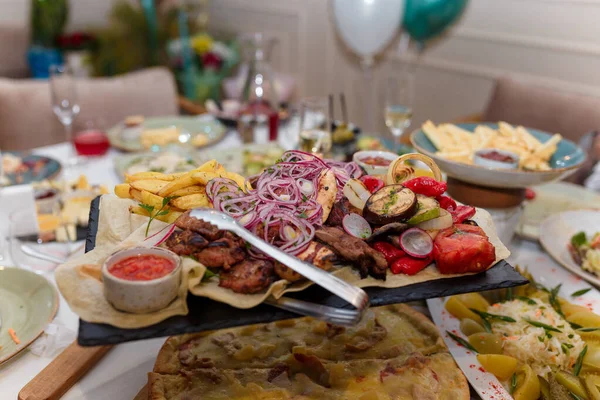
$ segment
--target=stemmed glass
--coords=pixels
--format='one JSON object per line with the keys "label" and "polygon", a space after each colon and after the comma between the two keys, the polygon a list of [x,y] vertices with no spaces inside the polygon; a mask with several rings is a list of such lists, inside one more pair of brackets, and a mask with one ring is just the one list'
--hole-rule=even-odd
{"label": "stemmed glass", "polygon": [[385,110],[385,121],[386,125],[391,132],[394,138],[397,148],[401,145],[400,139],[405,130],[411,125],[413,111],[414,81],[414,74],[409,69],[397,72],[394,77],[389,77],[384,80]]}
{"label": "stemmed glass", "polygon": [[72,125],[75,118],[78,114],[80,110],[77,99],[77,95],[75,79],[72,69],[65,65],[52,65],[50,68],[50,87],[53,111],[61,123],[64,127],[66,135],[66,140],[71,144],[68,164],[73,165],[77,164],[77,159],[75,156],[73,149]]}
{"label": "stemmed glass", "polygon": [[310,97],[302,100],[300,104],[300,123],[299,144],[300,150],[323,157],[327,156],[332,147],[331,124],[328,108],[328,103],[326,97]]}

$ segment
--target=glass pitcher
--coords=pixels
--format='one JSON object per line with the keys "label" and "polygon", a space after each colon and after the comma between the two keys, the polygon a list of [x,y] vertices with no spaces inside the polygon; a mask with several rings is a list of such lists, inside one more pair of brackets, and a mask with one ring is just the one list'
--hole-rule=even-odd
{"label": "glass pitcher", "polygon": [[241,40],[247,50],[248,71],[241,94],[241,101],[243,105],[238,122],[238,129],[244,143],[261,143],[277,140],[279,103],[277,92],[275,88],[273,75],[269,60],[270,51],[274,43],[274,39],[265,37],[263,33],[254,33],[241,36]]}

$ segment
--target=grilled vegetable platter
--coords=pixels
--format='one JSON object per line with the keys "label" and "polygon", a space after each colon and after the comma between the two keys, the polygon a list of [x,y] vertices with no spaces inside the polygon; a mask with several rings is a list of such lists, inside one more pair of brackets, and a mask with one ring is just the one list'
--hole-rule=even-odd
{"label": "grilled vegetable platter", "polygon": [[[458,204],[444,194],[446,186],[435,163],[423,155],[407,154],[392,162],[385,176],[367,176],[356,164],[331,161],[298,151],[286,151],[279,160],[256,175],[245,177],[229,171],[213,160],[190,171],[177,173],[143,172],[126,176],[126,182],[115,187],[116,196],[108,195],[101,198],[96,249],[58,268],[56,276],[59,287],[74,311],[87,321],[127,328],[150,326],[174,315],[186,315],[189,311],[186,300],[189,293],[243,309],[255,308],[270,297],[279,298],[286,293],[303,291],[313,284],[285,265],[275,262],[236,236],[189,215],[189,210],[198,207],[211,207],[231,216],[252,233],[282,250],[360,287],[397,288],[420,283],[481,273],[510,254],[497,237],[490,216],[485,211]],[[412,159],[422,161],[432,169],[434,178],[416,176],[408,161]]]}

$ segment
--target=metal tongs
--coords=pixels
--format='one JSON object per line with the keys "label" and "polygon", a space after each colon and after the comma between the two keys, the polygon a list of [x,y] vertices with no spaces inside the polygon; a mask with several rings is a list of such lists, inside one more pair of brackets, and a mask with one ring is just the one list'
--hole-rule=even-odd
{"label": "metal tongs", "polygon": [[364,290],[348,283],[341,279],[312,265],[286,253],[257,237],[236,222],[233,218],[226,214],[212,209],[196,208],[191,211],[190,216],[205,221],[221,229],[234,233],[259,250],[285,265],[354,306],[356,310],[340,309],[308,302],[291,298],[282,297],[278,299],[270,298],[265,303],[299,314],[311,316],[338,325],[350,326],[355,324],[362,318],[362,314],[369,307],[369,298]]}

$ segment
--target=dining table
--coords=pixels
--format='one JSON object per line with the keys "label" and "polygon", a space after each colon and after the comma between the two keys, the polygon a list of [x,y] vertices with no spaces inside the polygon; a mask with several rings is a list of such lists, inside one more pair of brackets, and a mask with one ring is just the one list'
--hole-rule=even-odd
{"label": "dining table", "polygon": [[[147,373],[152,371],[156,356],[166,337],[125,343],[115,346],[85,375],[68,390],[62,398],[66,400],[102,400],[106,399],[117,400],[132,400],[143,386],[147,383]],[[0,399],[16,399],[20,390],[43,369],[51,362],[53,358],[37,356],[27,349],[0,366]],[[110,190],[121,181],[114,167],[114,158],[120,153],[112,148],[106,155],[88,159],[84,162],[72,167],[70,173],[76,175],[85,174],[91,184],[105,184]],[[512,253],[508,261],[512,265],[527,267],[531,270],[542,264],[558,269],[563,268],[547,255],[537,242],[514,238],[508,246]],[[64,299],[59,293],[60,302],[58,312],[54,321],[77,333],[79,317],[72,312]],[[67,159],[71,151],[70,144],[62,143],[50,146],[37,148],[31,151],[35,154],[44,155],[61,161]],[[209,148],[198,151],[207,151],[212,153],[242,145],[241,137],[234,131],[229,131],[223,140]],[[56,287],[53,272],[49,272],[42,275]],[[1,262],[7,266],[11,265],[10,257]],[[426,306],[418,309],[426,311]]]}

